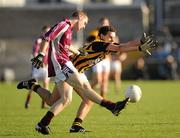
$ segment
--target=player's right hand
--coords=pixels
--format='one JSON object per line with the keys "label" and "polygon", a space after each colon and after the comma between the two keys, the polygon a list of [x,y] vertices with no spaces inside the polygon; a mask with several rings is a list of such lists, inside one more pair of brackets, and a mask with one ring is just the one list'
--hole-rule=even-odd
{"label": "player's right hand", "polygon": [[31,59],[32,64],[35,68],[40,69],[38,68],[43,67],[43,59],[45,55],[43,53],[39,53],[37,56]]}

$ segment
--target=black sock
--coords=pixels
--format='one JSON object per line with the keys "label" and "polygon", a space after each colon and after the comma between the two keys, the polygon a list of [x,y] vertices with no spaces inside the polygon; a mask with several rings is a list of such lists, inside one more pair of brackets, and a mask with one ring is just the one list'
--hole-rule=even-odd
{"label": "black sock", "polygon": [[82,119],[78,118],[75,118],[74,122],[77,122],[82,123]]}
{"label": "black sock", "polygon": [[116,104],[110,101],[103,99],[100,104],[101,106],[105,107],[109,110],[111,111],[112,110],[115,108]]}
{"label": "black sock", "polygon": [[37,89],[41,87],[39,84],[35,84],[31,87],[34,87],[31,89],[35,92],[37,92]]}
{"label": "black sock", "polygon": [[73,125],[81,125],[83,120],[79,118],[75,118],[74,123],[73,121]]}
{"label": "black sock", "polygon": [[48,126],[50,124],[51,120],[54,116],[54,114],[52,112],[48,111],[45,116],[41,119],[40,123],[44,126]]}

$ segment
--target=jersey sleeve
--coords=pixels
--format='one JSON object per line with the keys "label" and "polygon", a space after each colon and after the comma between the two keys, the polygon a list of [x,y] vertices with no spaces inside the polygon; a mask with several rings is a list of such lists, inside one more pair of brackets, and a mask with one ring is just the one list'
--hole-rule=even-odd
{"label": "jersey sleeve", "polygon": [[40,47],[42,40],[41,38],[38,38],[35,42],[33,46],[33,49],[32,54],[34,57],[38,55],[40,48]]}

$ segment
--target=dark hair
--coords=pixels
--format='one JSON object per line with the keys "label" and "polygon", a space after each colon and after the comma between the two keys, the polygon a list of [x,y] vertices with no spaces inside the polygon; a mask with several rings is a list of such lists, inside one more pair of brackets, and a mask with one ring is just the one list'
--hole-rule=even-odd
{"label": "dark hair", "polygon": [[96,40],[96,37],[92,35],[90,35],[86,40],[88,43],[93,41]]}
{"label": "dark hair", "polygon": [[102,33],[102,35],[107,35],[108,32],[116,32],[115,28],[111,26],[104,26],[100,28],[98,34],[99,37]]}
{"label": "dark hair", "polygon": [[83,11],[75,11],[72,15],[72,17],[76,17],[75,18],[79,16],[79,15],[84,16],[88,17],[87,16],[87,14]]}

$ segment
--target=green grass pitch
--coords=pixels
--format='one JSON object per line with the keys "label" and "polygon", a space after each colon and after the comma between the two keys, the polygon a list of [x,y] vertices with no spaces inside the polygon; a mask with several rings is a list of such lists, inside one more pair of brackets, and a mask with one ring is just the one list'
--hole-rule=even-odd
{"label": "green grass pitch", "polygon": [[[80,98],[78,97],[76,93],[73,93],[73,100],[71,104],[61,113],[56,117],[55,117],[50,126],[52,132],[51,136],[46,136],[46,137],[57,138],[126,138],[171,138],[180,138],[180,81],[122,81],[122,88],[119,95],[114,94],[114,86],[112,80],[109,87],[109,91],[106,98],[116,101],[124,98],[124,91],[126,87],[130,84],[136,84],[140,86],[142,90],[142,99],[137,103],[129,103],[127,107],[118,117],[114,116],[108,111],[98,105],[95,105],[83,123],[83,126],[88,130],[93,131],[88,133],[82,134],[70,134],[69,129],[76,114],[77,108],[80,102]],[[36,124],[47,111],[47,109],[41,109],[40,106],[41,101],[37,94],[33,93],[33,94],[29,110],[24,109],[24,104],[25,98],[27,93],[26,90],[16,90],[16,83],[10,84],[6,84],[0,83],[0,138],[8,137],[23,138],[35,138],[44,137],[44,136],[38,133],[33,129]],[[53,84],[51,84],[51,89],[53,88]]]}

